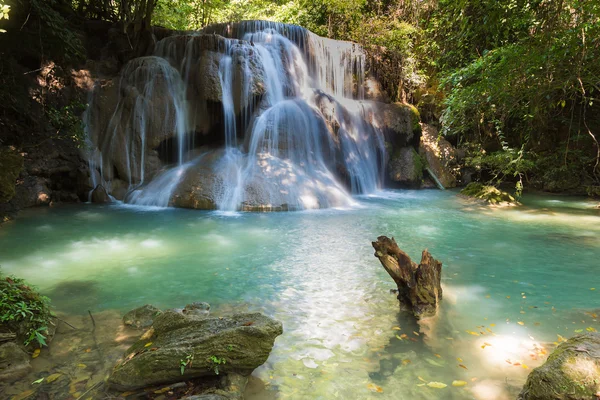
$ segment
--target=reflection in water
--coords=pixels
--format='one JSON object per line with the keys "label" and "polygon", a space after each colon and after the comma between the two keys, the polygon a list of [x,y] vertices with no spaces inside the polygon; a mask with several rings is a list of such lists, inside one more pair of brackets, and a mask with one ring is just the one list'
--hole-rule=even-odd
{"label": "reflection in water", "polygon": [[[392,191],[360,198],[357,208],[287,213],[225,213],[167,209],[161,211],[128,207],[73,207],[34,212],[1,229],[0,263],[5,271],[23,276],[59,300],[60,309],[85,315],[84,295],[61,299],[56,286],[79,281],[94,282],[92,312],[117,308],[121,313],[147,302],[166,309],[199,300],[211,303],[216,313],[248,309],[266,312],[282,321],[285,329],[267,363],[254,373],[265,384],[252,384],[247,397],[254,400],[272,398],[315,399],[345,398],[422,399],[514,399],[529,372],[543,361],[560,337],[571,337],[577,330],[600,329],[596,311],[600,289],[592,290],[598,275],[600,216],[578,199],[574,212],[563,203],[555,209],[547,198],[533,198],[525,208],[494,210],[465,203],[450,192],[426,191]],[[383,234],[395,237],[401,248],[414,257],[425,247],[443,263],[444,298],[438,317],[417,323],[399,312],[396,298],[388,292],[394,285],[373,255],[370,241]],[[446,388],[429,387],[430,382],[444,383]],[[465,386],[453,387],[452,381],[465,381]]]}

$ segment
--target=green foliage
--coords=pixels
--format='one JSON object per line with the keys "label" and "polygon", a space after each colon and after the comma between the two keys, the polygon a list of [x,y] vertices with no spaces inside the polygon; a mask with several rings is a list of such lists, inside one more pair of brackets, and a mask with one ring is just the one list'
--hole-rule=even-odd
{"label": "green foliage", "polygon": [[212,368],[216,375],[219,375],[219,365],[223,365],[226,364],[226,359],[224,358],[220,358],[214,355],[207,360],[211,363],[212,363]]}
{"label": "green foliage", "polygon": [[52,314],[50,310],[50,303],[47,297],[42,296],[23,280],[15,277],[5,276],[0,272],[0,322],[6,329],[17,334],[17,336],[23,340],[25,345],[35,342],[41,347],[46,345],[46,337],[51,320]]}
{"label": "green foliage", "polygon": [[52,107],[47,108],[46,114],[51,124],[56,130],[56,138],[63,139],[69,139],[76,143],[78,147],[82,147],[85,140],[85,136],[84,125],[81,116],[86,107],[86,105],[74,100],[72,103],[59,109]]}
{"label": "green foliage", "polygon": [[[10,6],[5,4],[1,1],[0,2],[0,21],[3,19],[8,20],[9,18],[9,16]],[[6,30],[2,29],[0,29],[0,33],[6,33]]]}
{"label": "green foliage", "polygon": [[181,375],[183,375],[186,367],[191,367],[193,362],[194,357],[193,354],[188,354],[185,359],[181,359],[180,362],[180,367]]}
{"label": "green foliage", "polygon": [[500,190],[493,186],[489,185],[485,185],[481,183],[477,182],[472,182],[467,185],[460,193],[468,197],[471,197],[483,200],[492,204],[496,205],[504,202],[509,203],[515,203],[516,199],[508,193]]}

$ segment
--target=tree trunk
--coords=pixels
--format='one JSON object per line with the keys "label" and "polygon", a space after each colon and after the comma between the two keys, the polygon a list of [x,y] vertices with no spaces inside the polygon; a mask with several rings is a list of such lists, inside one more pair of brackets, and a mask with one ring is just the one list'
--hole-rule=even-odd
{"label": "tree trunk", "polygon": [[412,312],[417,319],[435,315],[440,301],[442,297],[441,278],[442,263],[433,258],[426,248],[422,253],[422,258],[419,265],[412,261],[408,255],[400,249],[394,239],[381,235],[372,245],[376,251],[375,255],[379,260],[384,268],[396,283],[398,290],[398,299],[403,307]]}

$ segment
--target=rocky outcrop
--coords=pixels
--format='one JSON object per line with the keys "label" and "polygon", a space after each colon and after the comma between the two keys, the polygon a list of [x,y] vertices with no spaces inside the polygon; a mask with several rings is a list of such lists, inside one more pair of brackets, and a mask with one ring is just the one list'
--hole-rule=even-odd
{"label": "rocky outcrop", "polygon": [[410,311],[417,318],[429,317],[436,314],[439,303],[442,298],[441,277],[442,263],[432,257],[427,250],[423,250],[420,265],[413,262],[407,254],[400,249],[394,239],[381,235],[372,245],[376,251],[375,255],[379,260],[384,268],[396,283],[398,290],[398,298],[402,307]]}
{"label": "rocky outcrop", "polygon": [[571,338],[558,346],[543,365],[533,370],[530,374],[525,385],[518,398],[520,400],[551,400],[555,399],[568,400],[590,400],[598,397],[600,393],[600,333],[586,333]]}
{"label": "rocky outcrop", "polygon": [[250,375],[253,370],[265,362],[273,346],[275,338],[283,332],[281,323],[260,313],[240,314],[216,318],[192,312],[185,313],[174,310],[169,310],[156,317],[152,326],[125,354],[124,359],[116,365],[107,381],[111,387],[121,390],[128,390],[191,379],[234,373],[244,376]]}
{"label": "rocky outcrop", "polygon": [[29,362],[30,356],[12,341],[1,345],[0,348],[0,382],[11,382],[21,378],[28,374],[31,368]]}
{"label": "rocky outcrop", "polygon": [[447,140],[440,136],[437,129],[431,125],[427,124],[422,124],[422,134],[419,147],[419,153],[429,167],[445,188],[452,188],[457,186],[457,180],[455,174],[458,168],[456,150]]}
{"label": "rocky outcrop", "polygon": [[492,205],[505,206],[515,206],[521,204],[512,195],[495,187],[496,186],[487,185],[477,182],[471,182],[466,187],[461,190],[460,195],[465,198],[479,200]]}

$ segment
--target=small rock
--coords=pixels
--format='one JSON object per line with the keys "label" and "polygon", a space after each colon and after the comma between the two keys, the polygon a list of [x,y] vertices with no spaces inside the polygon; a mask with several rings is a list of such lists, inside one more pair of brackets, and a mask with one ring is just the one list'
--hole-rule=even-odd
{"label": "small rock", "polygon": [[184,314],[200,316],[208,316],[210,312],[210,306],[208,303],[202,302],[193,302],[193,303],[186,305],[184,309],[182,311]]}
{"label": "small rock", "polygon": [[128,312],[123,318],[123,325],[129,326],[140,329],[141,328],[147,328],[152,325],[154,320],[158,315],[162,314],[162,311],[155,307],[151,305],[145,305]]}
{"label": "small rock", "polygon": [[21,378],[28,374],[31,369],[29,361],[29,355],[17,345],[13,341],[0,346],[0,382],[12,382]]}

